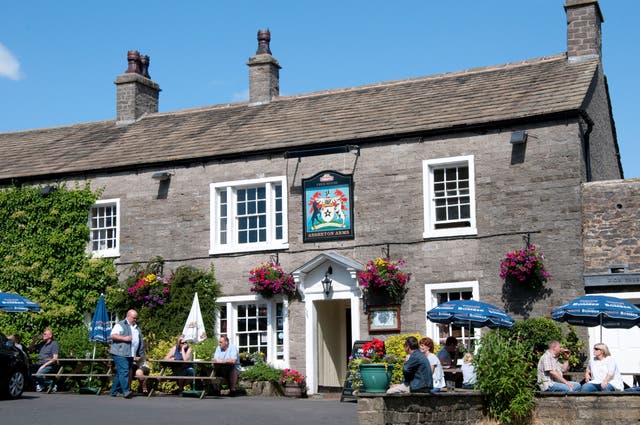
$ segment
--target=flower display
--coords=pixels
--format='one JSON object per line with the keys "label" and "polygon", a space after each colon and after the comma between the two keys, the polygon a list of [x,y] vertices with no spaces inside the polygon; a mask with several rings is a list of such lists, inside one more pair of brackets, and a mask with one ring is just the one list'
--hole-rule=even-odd
{"label": "flower display", "polygon": [[168,280],[174,276],[170,276],[169,278],[151,273],[147,274],[141,273],[135,282],[135,284],[127,289],[128,294],[134,298],[140,306],[153,307],[161,306],[169,302],[171,282]]}
{"label": "flower display", "polygon": [[373,339],[373,340],[363,344],[362,347],[362,355],[359,357],[350,356],[348,363],[348,372],[347,381],[350,382],[354,391],[358,391],[362,384],[362,377],[360,371],[360,364],[385,364],[385,370],[394,370],[388,368],[393,368],[397,364],[401,363],[395,356],[386,354],[385,342],[376,338]]}
{"label": "flower display", "polygon": [[405,260],[400,260],[396,261],[389,258],[383,258],[379,257],[374,260],[370,260],[366,265],[364,270],[358,273],[358,280],[359,286],[369,291],[382,291],[395,300],[401,301],[408,289],[407,286],[411,275],[410,273],[401,271],[401,267],[405,265]]}
{"label": "flower display", "polygon": [[294,384],[300,386],[305,386],[305,376],[298,371],[294,369],[285,368],[282,372],[282,376],[278,379],[281,384]]}
{"label": "flower display", "polygon": [[259,294],[266,298],[269,298],[275,295],[281,295],[289,297],[295,293],[295,282],[292,275],[283,271],[279,263],[272,262],[268,262],[257,267],[250,271],[250,276],[249,280],[252,284],[250,291]]}
{"label": "flower display", "polygon": [[552,277],[545,269],[543,264],[544,256],[540,251],[538,251],[535,245],[531,244],[524,249],[517,249],[512,252],[508,253],[500,263],[501,268],[500,277],[506,281],[512,280],[533,286],[546,282]]}

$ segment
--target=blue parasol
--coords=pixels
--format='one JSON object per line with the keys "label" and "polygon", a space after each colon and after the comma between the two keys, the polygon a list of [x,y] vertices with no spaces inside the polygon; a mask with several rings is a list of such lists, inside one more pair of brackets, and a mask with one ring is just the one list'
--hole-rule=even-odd
{"label": "blue parasol", "polygon": [[111,325],[105,303],[103,294],[101,294],[92,319],[90,330],[90,341],[95,342],[101,342],[103,343],[110,342]]}
{"label": "blue parasol", "polygon": [[473,300],[452,300],[440,304],[434,308],[427,312],[427,317],[431,322],[443,324],[451,324],[455,326],[474,328],[478,327],[501,328],[513,326],[514,320],[502,310],[490,304]]}
{"label": "blue parasol", "polygon": [[41,310],[41,306],[32,301],[17,294],[12,293],[0,292],[0,311],[13,313],[18,312],[38,312]]}
{"label": "blue parasol", "polygon": [[[111,324],[104,299],[104,295],[101,294],[96,307],[90,327],[90,335],[89,340],[94,343],[92,359],[95,360],[96,348],[96,343],[99,342],[105,343],[110,342]],[[91,387],[91,382],[92,378],[90,376],[88,386],[80,388],[80,393],[85,394],[96,394],[100,392],[100,388]],[[93,375],[93,362],[91,362],[90,375]]]}
{"label": "blue parasol", "polygon": [[634,305],[624,300],[615,297],[596,295],[588,295],[575,299],[557,308],[552,311],[552,319],[561,322],[566,322],[573,325],[591,327],[600,326],[600,341],[602,341],[602,327],[611,328],[619,328],[628,329],[640,323],[640,309]]}

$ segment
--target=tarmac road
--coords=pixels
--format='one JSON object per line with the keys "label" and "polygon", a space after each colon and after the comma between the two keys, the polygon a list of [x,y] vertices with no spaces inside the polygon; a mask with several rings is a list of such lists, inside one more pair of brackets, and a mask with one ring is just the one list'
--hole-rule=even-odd
{"label": "tarmac road", "polygon": [[357,405],[354,401],[342,402],[337,399],[296,399],[280,397],[273,398],[257,397],[208,397],[204,400],[174,396],[135,397],[131,399],[115,398],[105,395],[100,396],[71,393],[43,394],[28,391],[19,400],[0,400],[0,423],[7,424],[50,425],[54,424],[75,425],[143,425],[152,424],[156,425],[197,424],[230,425],[274,424],[283,425],[357,425]]}

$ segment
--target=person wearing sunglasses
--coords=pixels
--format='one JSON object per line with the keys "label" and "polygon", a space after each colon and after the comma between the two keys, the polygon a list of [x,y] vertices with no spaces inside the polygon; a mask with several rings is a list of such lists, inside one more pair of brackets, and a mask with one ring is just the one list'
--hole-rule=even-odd
{"label": "person wearing sunglasses", "polygon": [[585,372],[585,379],[586,383],[582,386],[581,391],[584,392],[610,391],[623,391],[624,385],[621,374],[606,344],[599,343],[594,345],[593,351],[593,355]]}
{"label": "person wearing sunglasses", "polygon": [[[192,349],[184,338],[184,335],[180,335],[177,339],[176,343],[169,351],[163,360],[189,361],[192,360]],[[173,369],[176,374],[180,376],[194,376],[195,372],[194,367],[190,364],[185,364],[181,366]],[[181,379],[176,382],[178,382],[178,393],[181,393],[188,380]]]}

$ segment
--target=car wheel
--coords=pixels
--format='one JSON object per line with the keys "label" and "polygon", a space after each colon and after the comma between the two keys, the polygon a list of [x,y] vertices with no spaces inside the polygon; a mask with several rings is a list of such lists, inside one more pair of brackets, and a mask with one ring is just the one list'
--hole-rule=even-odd
{"label": "car wheel", "polygon": [[21,371],[14,371],[11,375],[6,389],[7,395],[11,398],[19,398],[23,393],[25,385],[25,374]]}

